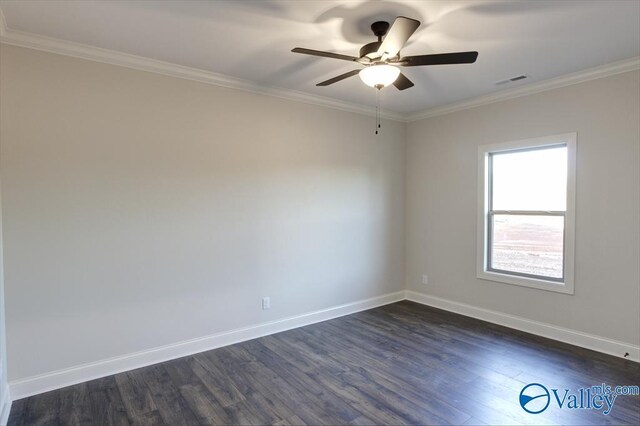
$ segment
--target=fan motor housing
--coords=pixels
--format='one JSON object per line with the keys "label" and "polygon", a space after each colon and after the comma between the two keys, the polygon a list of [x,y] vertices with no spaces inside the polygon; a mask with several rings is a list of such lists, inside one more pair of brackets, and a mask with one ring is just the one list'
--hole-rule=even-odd
{"label": "fan motor housing", "polygon": [[382,43],[381,41],[377,41],[375,42],[369,43],[365,45],[361,48],[359,53],[361,58],[365,56],[370,53],[377,52],[379,48]]}
{"label": "fan motor housing", "polygon": [[371,29],[374,34],[379,39],[375,42],[369,43],[363,46],[360,50],[360,59],[371,53],[377,52],[382,42],[382,39],[386,34],[390,26],[389,22],[383,21],[376,21],[371,25]]}

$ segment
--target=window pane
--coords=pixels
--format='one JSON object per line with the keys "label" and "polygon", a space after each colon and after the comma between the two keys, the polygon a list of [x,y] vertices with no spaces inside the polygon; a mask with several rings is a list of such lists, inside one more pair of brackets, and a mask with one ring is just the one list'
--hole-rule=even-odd
{"label": "window pane", "polygon": [[493,215],[490,268],[500,270],[561,279],[563,274],[564,216],[497,215]]}
{"label": "window pane", "polygon": [[492,154],[492,181],[493,210],[527,210],[560,211],[566,210],[567,164],[567,150],[565,146],[525,151],[520,151]]}

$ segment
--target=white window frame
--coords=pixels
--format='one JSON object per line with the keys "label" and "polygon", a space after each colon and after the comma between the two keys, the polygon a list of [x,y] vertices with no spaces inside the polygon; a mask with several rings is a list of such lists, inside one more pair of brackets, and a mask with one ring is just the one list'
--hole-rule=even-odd
{"label": "white window frame", "polygon": [[[562,134],[503,143],[478,146],[478,203],[477,226],[477,278],[497,282],[574,295],[575,232],[575,198],[576,176],[576,155],[577,133],[572,133]],[[564,262],[563,281],[556,281],[510,274],[487,270],[488,240],[489,190],[489,160],[490,154],[508,151],[549,147],[564,144],[567,148],[567,198],[564,229],[564,249],[563,258]]]}

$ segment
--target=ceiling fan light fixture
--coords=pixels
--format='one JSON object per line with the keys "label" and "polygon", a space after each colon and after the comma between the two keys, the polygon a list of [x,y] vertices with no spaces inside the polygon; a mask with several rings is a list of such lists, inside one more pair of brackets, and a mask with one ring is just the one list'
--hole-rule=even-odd
{"label": "ceiling fan light fixture", "polygon": [[381,64],[379,65],[372,65],[362,69],[359,73],[361,80],[367,85],[373,87],[385,87],[395,82],[401,72],[397,67],[385,64]]}

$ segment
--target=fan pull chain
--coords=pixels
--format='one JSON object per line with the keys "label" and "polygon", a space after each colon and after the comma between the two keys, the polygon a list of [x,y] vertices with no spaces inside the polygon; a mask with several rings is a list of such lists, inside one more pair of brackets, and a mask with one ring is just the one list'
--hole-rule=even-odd
{"label": "fan pull chain", "polygon": [[380,127],[380,102],[379,95],[380,89],[376,87],[376,127],[375,134],[378,135]]}

